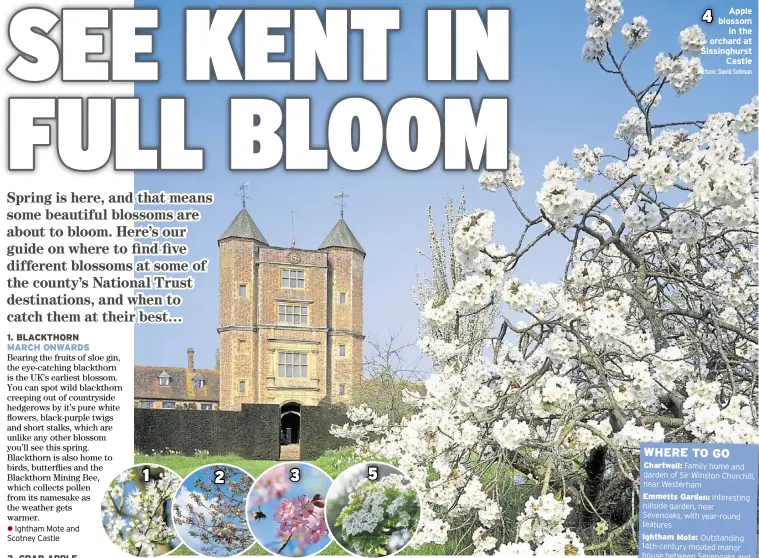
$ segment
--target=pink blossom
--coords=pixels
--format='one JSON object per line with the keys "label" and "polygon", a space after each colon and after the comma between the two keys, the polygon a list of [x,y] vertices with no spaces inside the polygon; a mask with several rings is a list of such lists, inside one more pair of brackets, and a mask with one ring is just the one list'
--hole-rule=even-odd
{"label": "pink blossom", "polygon": [[269,472],[257,482],[250,496],[250,504],[255,507],[261,506],[273,500],[282,498],[290,487],[290,485],[285,468],[280,467],[273,469]]}
{"label": "pink blossom", "polygon": [[301,545],[315,543],[327,534],[327,527],[323,507],[315,505],[315,501],[306,496],[300,496],[296,498],[283,499],[273,517],[274,521],[279,523],[279,532],[281,536],[289,537],[293,536],[300,540]]}

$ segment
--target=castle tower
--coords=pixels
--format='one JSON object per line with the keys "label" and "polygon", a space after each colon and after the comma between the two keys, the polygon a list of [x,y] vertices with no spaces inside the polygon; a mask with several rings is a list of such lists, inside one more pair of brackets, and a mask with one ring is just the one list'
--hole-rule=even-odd
{"label": "castle tower", "polygon": [[256,387],[259,383],[257,366],[259,341],[257,328],[258,296],[256,262],[259,249],[269,244],[244,206],[218,240],[220,255],[219,310],[220,360],[220,409],[225,410],[239,409],[241,404],[258,402]]}
{"label": "castle tower", "polygon": [[327,390],[329,401],[334,404],[347,402],[352,399],[354,390],[361,380],[363,364],[363,270],[365,255],[364,249],[341,216],[330,232],[321,244],[319,250],[327,253],[328,267],[327,292],[328,323],[327,348],[327,365],[329,372]]}
{"label": "castle tower", "polygon": [[[285,415],[299,416],[299,406],[344,403],[350,402],[362,376],[363,354],[363,267],[365,251],[341,217],[317,250],[270,246],[244,207],[218,241],[220,253],[219,331],[220,337],[220,410],[239,410],[245,403],[280,404],[283,410],[283,428]],[[289,425],[295,440],[299,427]]]}

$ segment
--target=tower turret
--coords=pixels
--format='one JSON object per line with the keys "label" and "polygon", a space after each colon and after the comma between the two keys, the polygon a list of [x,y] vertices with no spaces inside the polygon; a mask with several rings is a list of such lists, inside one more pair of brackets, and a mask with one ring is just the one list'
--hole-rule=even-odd
{"label": "tower turret", "polygon": [[241,403],[254,402],[257,392],[255,388],[258,384],[256,361],[258,357],[257,320],[257,278],[256,263],[259,246],[268,246],[266,239],[244,206],[218,240],[220,256],[219,303],[220,364],[220,409],[239,409]]}
{"label": "tower turret", "polygon": [[332,403],[348,402],[353,396],[353,391],[361,380],[363,369],[363,269],[366,252],[341,215],[341,217],[321,244],[319,250],[328,252],[328,281],[327,285],[328,307],[328,353],[330,361],[328,368],[332,372],[328,388]]}

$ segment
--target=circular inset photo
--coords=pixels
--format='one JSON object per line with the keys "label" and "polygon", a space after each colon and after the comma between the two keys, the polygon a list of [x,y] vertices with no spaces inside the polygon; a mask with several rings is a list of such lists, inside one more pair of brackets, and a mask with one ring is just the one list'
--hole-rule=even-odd
{"label": "circular inset photo", "polygon": [[248,523],[258,543],[272,554],[290,557],[302,557],[314,555],[325,548],[331,542],[325,519],[324,498],[330,488],[332,480],[324,471],[310,464],[294,462],[279,464],[269,469],[258,478],[248,497],[247,508]]}
{"label": "circular inset photo", "polygon": [[182,482],[178,490],[172,506],[172,514],[174,526],[183,543],[194,552],[203,556],[218,557],[226,557],[237,556],[251,547],[255,541],[247,525],[245,514],[245,505],[247,496],[254,483],[253,477],[241,469],[230,465],[215,464],[201,467],[186,477]]}
{"label": "circular inset photo", "polygon": [[408,476],[395,467],[384,463],[371,462],[354,465],[339,475],[334,481],[326,499],[326,511],[328,527],[333,538],[346,552],[367,557],[388,556],[399,552],[409,544],[418,527],[421,511],[420,499]]}
{"label": "circular inset photo", "polygon": [[106,533],[112,542],[121,550],[133,556],[159,556],[171,552],[181,544],[171,520],[171,509],[172,501],[181,481],[181,477],[169,469],[153,464],[140,464],[124,471],[111,482],[103,497],[101,504],[101,520]]}

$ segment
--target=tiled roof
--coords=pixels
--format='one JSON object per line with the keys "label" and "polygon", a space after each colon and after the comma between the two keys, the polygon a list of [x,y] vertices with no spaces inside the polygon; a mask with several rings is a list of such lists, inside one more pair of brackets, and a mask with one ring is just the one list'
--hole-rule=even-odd
{"label": "tiled roof", "polygon": [[[187,368],[169,367],[162,367],[135,365],[134,369],[135,399],[155,399],[181,401],[214,402],[219,402],[219,370],[194,370],[188,374]],[[171,376],[169,386],[160,386],[158,377],[165,373]],[[193,380],[200,375],[205,381],[204,388],[197,389],[193,387]]]}
{"label": "tiled roof", "polygon": [[262,233],[257,226],[250,215],[244,207],[227,228],[219,239],[221,240],[228,238],[241,238],[254,240],[263,244],[269,245]]}
{"label": "tiled roof", "polygon": [[336,247],[350,248],[366,254],[363,248],[344,220],[341,217],[319,247],[321,249]]}

